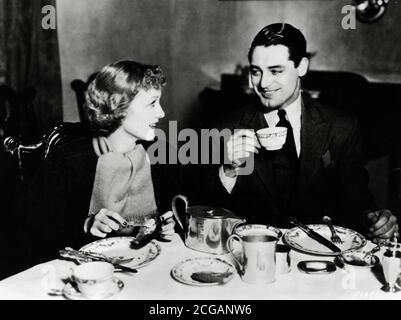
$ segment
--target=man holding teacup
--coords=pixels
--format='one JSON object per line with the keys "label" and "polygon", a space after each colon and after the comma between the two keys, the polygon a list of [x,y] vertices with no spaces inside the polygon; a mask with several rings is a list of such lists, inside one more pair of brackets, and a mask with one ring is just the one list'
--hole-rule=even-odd
{"label": "man holding teacup", "polygon": [[[398,233],[397,218],[388,210],[379,210],[375,204],[368,189],[368,177],[364,166],[358,121],[341,111],[323,106],[307,97],[301,90],[301,77],[307,73],[309,61],[307,55],[305,38],[299,30],[288,24],[276,23],[264,27],[255,37],[251,45],[248,56],[250,64],[250,83],[259,100],[258,104],[247,106],[237,111],[227,119],[221,128],[231,128],[234,133],[225,145],[226,158],[230,161],[220,167],[218,174],[214,173],[207,184],[215,199],[224,199],[222,204],[232,209],[236,214],[244,216],[248,222],[257,222],[283,227],[289,227],[288,216],[292,215],[307,223],[321,223],[323,216],[328,215],[334,219],[336,224],[367,232],[370,237],[376,240],[387,239]],[[254,170],[248,175],[238,174],[240,167],[253,156]]]}

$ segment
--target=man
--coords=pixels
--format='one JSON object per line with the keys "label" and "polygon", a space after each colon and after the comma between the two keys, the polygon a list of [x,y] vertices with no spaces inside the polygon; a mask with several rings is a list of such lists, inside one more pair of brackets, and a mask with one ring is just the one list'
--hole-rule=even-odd
{"label": "man", "polygon": [[[277,23],[266,26],[258,33],[251,44],[248,56],[250,64],[250,82],[259,100],[257,104],[245,107],[235,112],[222,127],[234,130],[234,134],[229,138],[225,146],[226,156],[229,162],[221,166],[218,173],[211,176],[209,182],[209,189],[217,199],[225,199],[224,205],[229,207],[237,214],[245,217],[248,222],[266,223],[280,227],[290,227],[288,216],[294,216],[304,223],[322,223],[323,216],[330,215],[336,224],[367,232],[370,237],[378,241],[393,237],[398,231],[397,219],[389,210],[378,210],[368,190],[368,177],[364,166],[358,124],[356,119],[338,110],[321,106],[301,93],[301,77],[307,73],[309,62],[306,53],[306,40],[299,30],[288,24]],[[287,135],[285,144],[279,151],[268,151],[261,147],[255,134],[259,128],[282,126],[287,127]],[[250,175],[238,175],[239,168],[254,155],[254,169]]]}

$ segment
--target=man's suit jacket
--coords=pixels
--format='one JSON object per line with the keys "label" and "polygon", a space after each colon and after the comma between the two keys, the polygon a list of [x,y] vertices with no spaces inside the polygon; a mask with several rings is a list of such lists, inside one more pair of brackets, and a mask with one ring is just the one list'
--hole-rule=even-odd
{"label": "man's suit jacket", "polygon": [[[299,173],[294,194],[285,213],[278,205],[278,192],[273,179],[273,161],[274,153],[261,149],[259,153],[255,154],[254,169],[250,175],[238,176],[234,188],[230,195],[224,188],[218,176],[218,168],[213,168],[211,174],[207,178],[209,200],[215,204],[227,207],[237,214],[246,218],[248,222],[263,223],[283,227],[289,227],[288,216],[293,215],[306,223],[321,223],[323,215],[330,215],[336,224],[345,225],[362,231],[362,212],[368,209],[375,209],[376,206],[368,189],[368,176],[364,167],[364,163],[358,123],[357,119],[338,110],[324,107],[303,95],[302,100],[301,123],[301,147]],[[253,105],[242,108],[236,112],[219,128],[242,129],[250,129],[257,130],[268,126],[264,117],[261,106]]]}

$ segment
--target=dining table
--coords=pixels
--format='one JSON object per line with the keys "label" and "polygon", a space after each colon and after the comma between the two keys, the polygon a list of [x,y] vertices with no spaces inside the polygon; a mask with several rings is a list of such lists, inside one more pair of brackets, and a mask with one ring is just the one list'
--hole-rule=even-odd
{"label": "dining table", "polygon": [[[234,263],[231,253],[219,255],[204,253],[186,247],[181,237],[176,233],[171,242],[156,241],[160,248],[160,254],[150,263],[138,269],[138,273],[116,272],[115,276],[122,281],[123,287],[119,292],[107,299],[114,300],[279,300],[371,300],[396,300],[401,299],[401,292],[393,293],[384,292],[382,288],[385,283],[382,270],[380,266],[374,270],[367,268],[344,268],[338,267],[334,272],[325,274],[311,274],[300,271],[297,264],[302,261],[321,260],[334,261],[334,256],[319,256],[308,254],[294,250],[290,250],[290,272],[282,274],[277,274],[274,282],[266,284],[251,284],[243,281],[237,271],[231,280],[226,283],[212,286],[194,286],[182,283],[174,279],[171,272],[175,265],[185,260],[198,257],[216,257]],[[62,291],[65,282],[76,262],[60,258],[36,265],[26,270],[0,281],[0,300],[59,300],[68,299],[63,295],[53,293]],[[372,248],[376,245],[367,240],[366,249]],[[375,254],[382,260],[384,249]]]}

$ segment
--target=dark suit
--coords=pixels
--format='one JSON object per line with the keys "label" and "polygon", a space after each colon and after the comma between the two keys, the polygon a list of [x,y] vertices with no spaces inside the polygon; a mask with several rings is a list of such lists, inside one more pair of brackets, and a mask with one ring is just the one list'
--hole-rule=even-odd
{"label": "dark suit", "polygon": [[[361,230],[362,224],[362,214],[364,210],[377,208],[368,189],[368,177],[364,165],[358,123],[356,119],[337,110],[322,106],[304,96],[302,100],[301,123],[301,149],[299,167],[291,192],[284,197],[278,192],[275,180],[280,179],[277,175],[278,160],[282,156],[279,151],[267,151],[261,148],[259,153],[255,155],[255,166],[253,172],[246,176],[239,176],[230,196],[222,185],[215,167],[207,182],[211,201],[217,204],[228,207],[237,214],[246,218],[248,222],[255,222],[269,224],[281,227],[289,227],[288,216],[293,215],[306,223],[321,223],[323,215],[330,215],[336,224],[344,225]],[[252,129],[257,130],[268,126],[260,106],[253,105],[241,109],[234,113],[220,128],[241,129]],[[282,199],[286,199],[284,204]]]}
{"label": "dark suit", "polygon": [[393,153],[390,158],[391,168],[391,178],[390,182],[391,184],[390,195],[390,199],[392,206],[391,211],[399,216],[401,213],[401,144],[397,144]]}
{"label": "dark suit", "polygon": [[[46,160],[29,190],[30,191],[26,199],[25,214],[29,214],[26,229],[29,233],[29,243],[31,259],[36,263],[42,260],[47,260],[58,255],[58,250],[68,246],[78,249],[86,243],[100,239],[86,234],[83,229],[85,219],[87,218],[95,176],[98,157],[96,155],[92,146],[92,139],[85,137],[57,147]],[[156,203],[159,213],[162,214],[171,209],[171,200],[180,190],[180,175],[178,165],[152,164],[151,173]],[[150,143],[144,143],[145,149]]]}

